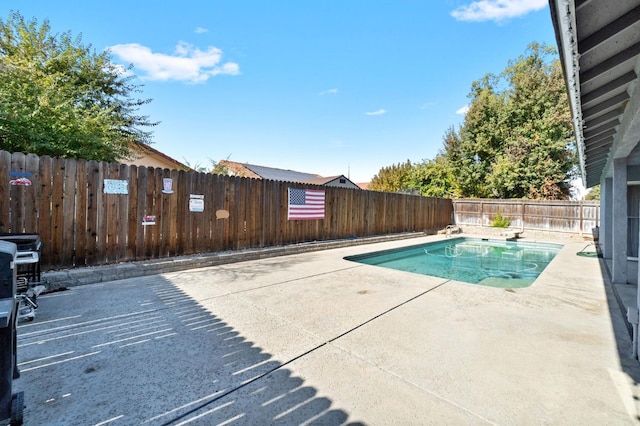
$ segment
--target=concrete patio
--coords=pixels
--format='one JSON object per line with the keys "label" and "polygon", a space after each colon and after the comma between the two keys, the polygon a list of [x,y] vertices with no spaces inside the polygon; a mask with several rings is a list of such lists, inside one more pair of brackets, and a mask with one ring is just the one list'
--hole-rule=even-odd
{"label": "concrete patio", "polygon": [[25,391],[27,425],[333,424],[638,424],[640,367],[631,357],[631,344],[624,317],[608,279],[603,277],[601,259],[575,255],[587,245],[583,240],[565,239],[562,251],[531,287],[510,291],[402,272],[345,261],[344,256],[438,240],[440,235],[282,256],[81,286],[41,297],[36,321],[19,325],[18,359],[23,376],[14,383],[14,391]]}

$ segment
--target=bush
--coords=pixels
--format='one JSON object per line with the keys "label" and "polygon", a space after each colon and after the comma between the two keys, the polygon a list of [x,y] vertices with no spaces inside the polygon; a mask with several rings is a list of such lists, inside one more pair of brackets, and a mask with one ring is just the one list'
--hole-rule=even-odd
{"label": "bush", "polygon": [[511,221],[507,218],[502,216],[502,215],[499,211],[492,222],[492,227],[501,228],[505,228],[509,227]]}

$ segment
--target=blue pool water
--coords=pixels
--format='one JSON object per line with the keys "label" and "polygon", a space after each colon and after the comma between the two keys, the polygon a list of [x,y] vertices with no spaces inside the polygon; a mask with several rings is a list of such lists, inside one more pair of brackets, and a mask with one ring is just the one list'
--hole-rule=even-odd
{"label": "blue pool water", "polygon": [[456,238],[437,242],[347,257],[344,259],[356,262],[470,283],[505,288],[520,288],[530,286],[561,249],[562,245],[556,244],[520,242],[474,238]]}

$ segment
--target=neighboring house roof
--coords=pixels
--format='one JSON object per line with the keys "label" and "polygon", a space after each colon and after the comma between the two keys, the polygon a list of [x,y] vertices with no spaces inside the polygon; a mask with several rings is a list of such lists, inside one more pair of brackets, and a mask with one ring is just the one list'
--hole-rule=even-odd
{"label": "neighboring house roof", "polygon": [[360,189],[359,186],[354,183],[347,178],[343,175],[337,175],[339,176],[325,177],[320,177],[303,181],[303,183],[307,183],[324,186],[345,187],[355,189]]}
{"label": "neighboring house roof", "polygon": [[275,168],[244,163],[240,163],[226,160],[222,160],[217,164],[227,168],[231,174],[244,177],[290,182],[306,183],[325,186],[330,186],[354,188],[358,189],[358,186],[343,175],[329,177],[325,177],[315,174]]}
{"label": "neighboring house roof", "polygon": [[228,168],[230,172],[235,175],[245,177],[282,181],[299,182],[320,177],[319,175],[275,168],[243,163],[234,162],[226,160],[222,160],[218,164]]}
{"label": "neighboring house roof", "polygon": [[252,178],[261,179],[261,176],[253,172],[244,165],[244,164],[227,160],[222,160],[218,162],[218,166],[222,167],[227,169],[230,175]]}
{"label": "neighboring house roof", "polygon": [[366,182],[362,183],[357,183],[356,185],[362,189],[364,190],[368,190],[370,183],[371,182]]}
{"label": "neighboring house roof", "polygon": [[299,172],[291,170],[286,170],[262,166],[246,164],[245,166],[251,170],[251,171],[265,179],[281,181],[285,181],[298,182],[311,179],[318,178],[319,175],[309,173]]}
{"label": "neighboring house roof", "polygon": [[184,170],[190,171],[192,168],[174,159],[144,143],[138,142],[132,145],[132,158],[127,160],[121,161],[125,164],[140,166]]}

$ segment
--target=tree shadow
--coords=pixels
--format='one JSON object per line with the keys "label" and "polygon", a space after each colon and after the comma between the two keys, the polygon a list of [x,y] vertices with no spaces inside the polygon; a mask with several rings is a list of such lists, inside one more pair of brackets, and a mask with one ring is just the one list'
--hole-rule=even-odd
{"label": "tree shadow", "polygon": [[345,411],[332,407],[332,401],[304,382],[272,355],[242,336],[241,331],[205,309],[192,298],[160,275],[79,287],[42,297],[35,321],[20,324],[18,330],[18,363],[23,376],[14,383],[15,391],[25,391],[25,423],[44,425],[101,424],[105,425],[138,424],[158,425],[193,424],[347,424],[350,417]]}

